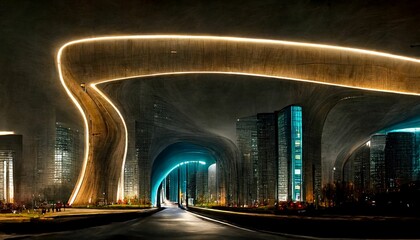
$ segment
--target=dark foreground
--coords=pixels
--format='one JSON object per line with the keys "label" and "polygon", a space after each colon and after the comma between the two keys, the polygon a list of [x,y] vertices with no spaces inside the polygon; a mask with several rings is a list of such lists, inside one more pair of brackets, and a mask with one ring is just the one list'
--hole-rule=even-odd
{"label": "dark foreground", "polygon": [[280,215],[243,213],[190,207],[189,211],[209,217],[234,224],[246,228],[286,234],[310,236],[320,238],[349,238],[372,239],[420,239],[420,216],[414,217],[396,217],[374,216],[353,216],[347,215],[339,216],[335,215],[311,216],[289,215]]}
{"label": "dark foreground", "polygon": [[79,240],[86,239],[159,239],[218,239],[216,240],[225,239],[292,239],[289,237],[284,237],[247,230],[225,225],[202,219],[193,214],[175,207],[169,207],[148,217],[135,219],[123,222],[117,222],[101,226],[86,228],[75,231],[71,231],[52,233],[33,235],[14,235],[16,236],[6,235],[0,236],[6,239],[11,239],[15,238],[22,239],[75,239]]}
{"label": "dark foreground", "polygon": [[[150,211],[122,213],[72,216],[61,216],[52,220],[36,222],[0,224],[0,239],[96,239],[242,239],[297,239],[308,238],[302,236],[310,236],[310,239],[328,238],[333,239],[343,238],[366,239],[420,239],[420,218],[412,217],[336,216],[308,216],[237,213],[226,211],[197,208],[190,208],[186,211],[178,208],[174,205],[169,205],[162,209],[154,209]],[[219,219],[219,221],[210,219]]]}

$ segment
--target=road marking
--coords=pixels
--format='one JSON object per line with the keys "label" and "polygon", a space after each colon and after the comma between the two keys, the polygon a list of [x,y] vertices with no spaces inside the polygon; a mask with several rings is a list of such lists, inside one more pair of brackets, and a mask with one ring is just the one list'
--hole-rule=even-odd
{"label": "road marking", "polygon": [[187,211],[187,213],[191,214],[197,217],[210,221],[225,225],[239,229],[250,232],[257,232],[257,231],[245,228],[240,227],[226,222],[221,221],[207,217],[206,217],[202,215],[196,214],[189,211]]}

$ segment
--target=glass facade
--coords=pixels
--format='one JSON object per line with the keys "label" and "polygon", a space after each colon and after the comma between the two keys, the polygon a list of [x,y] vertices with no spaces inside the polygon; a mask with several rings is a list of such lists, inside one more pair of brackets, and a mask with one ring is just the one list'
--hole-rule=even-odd
{"label": "glass facade", "polygon": [[289,171],[288,166],[290,165],[289,152],[290,140],[291,142],[290,134],[288,134],[290,131],[290,115],[287,109],[279,112],[277,116],[278,132],[278,182],[278,201],[289,201]]}
{"label": "glass facade", "polygon": [[291,106],[291,149],[291,173],[290,171],[292,182],[292,201],[302,201],[302,191],[303,193],[302,186],[303,182],[302,175],[302,119],[302,108],[299,106]]}
{"label": "glass facade", "polygon": [[373,192],[377,193],[384,192],[386,188],[385,185],[385,153],[386,135],[375,135],[371,137],[370,144],[370,174],[371,180],[370,184],[372,188]]}
{"label": "glass facade", "polygon": [[258,173],[258,183],[257,187],[259,204],[268,205],[273,205],[276,199],[277,171],[277,161],[276,130],[276,115],[273,113],[260,113],[256,115],[258,120],[257,123],[258,163],[259,170]]}
{"label": "glass facade", "polygon": [[52,178],[50,183],[48,184],[52,186],[52,192],[50,192],[50,198],[54,198],[58,200],[67,200],[70,196],[79,174],[81,158],[80,139],[80,135],[79,131],[70,128],[61,123],[56,123],[56,136],[55,143],[54,160],[52,172]]}
{"label": "glass facade", "polygon": [[277,127],[278,131],[277,138],[278,162],[277,180],[278,182],[277,192],[279,201],[302,201],[303,197],[303,166],[302,162],[303,158],[302,143],[302,108],[299,106],[291,106],[281,110],[277,114]]}
{"label": "glass facade", "polygon": [[11,150],[0,150],[0,200],[3,201],[10,203],[13,203],[14,199],[14,186],[13,165],[13,160],[15,157],[15,152]]}
{"label": "glass facade", "polygon": [[415,137],[414,133],[404,132],[393,132],[388,134],[386,139],[385,156],[385,169],[386,183],[387,191],[398,191],[402,185],[406,184],[414,180],[413,177],[415,161],[416,160],[415,155],[416,152],[415,147]]}
{"label": "glass facade", "polygon": [[257,116],[244,117],[237,119],[236,126],[236,133],[238,146],[240,151],[241,159],[241,165],[239,177],[239,184],[241,184],[240,204],[250,206],[256,202],[258,194],[258,174],[259,170],[258,163],[257,120]]}
{"label": "glass facade", "polygon": [[364,144],[355,151],[353,156],[354,176],[354,186],[356,190],[355,194],[357,198],[359,198],[363,196],[369,189],[370,183],[370,149],[368,144]]}

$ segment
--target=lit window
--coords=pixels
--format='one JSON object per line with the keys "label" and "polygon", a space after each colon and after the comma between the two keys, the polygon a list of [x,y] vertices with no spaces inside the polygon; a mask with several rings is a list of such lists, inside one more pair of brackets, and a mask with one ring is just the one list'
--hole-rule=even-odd
{"label": "lit window", "polygon": [[300,175],[301,174],[301,170],[299,169],[295,169],[295,173],[296,175]]}
{"label": "lit window", "polygon": [[301,159],[301,155],[295,155],[295,159],[298,160],[300,160]]}
{"label": "lit window", "polygon": [[300,185],[296,185],[295,188],[296,190],[300,190]]}

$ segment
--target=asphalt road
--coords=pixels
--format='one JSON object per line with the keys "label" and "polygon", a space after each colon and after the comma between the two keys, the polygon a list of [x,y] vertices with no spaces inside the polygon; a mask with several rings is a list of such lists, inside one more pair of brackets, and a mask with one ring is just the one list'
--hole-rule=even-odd
{"label": "asphalt road", "polygon": [[1,236],[11,239],[15,238],[22,239],[76,239],[78,240],[87,239],[91,240],[96,239],[190,239],[215,239],[219,240],[224,239],[290,239],[290,237],[284,237],[257,232],[239,228],[204,219],[186,211],[180,209],[174,206],[168,206],[167,208],[149,217],[122,222],[114,223],[97,227],[88,228],[72,231],[35,235],[29,235]]}

